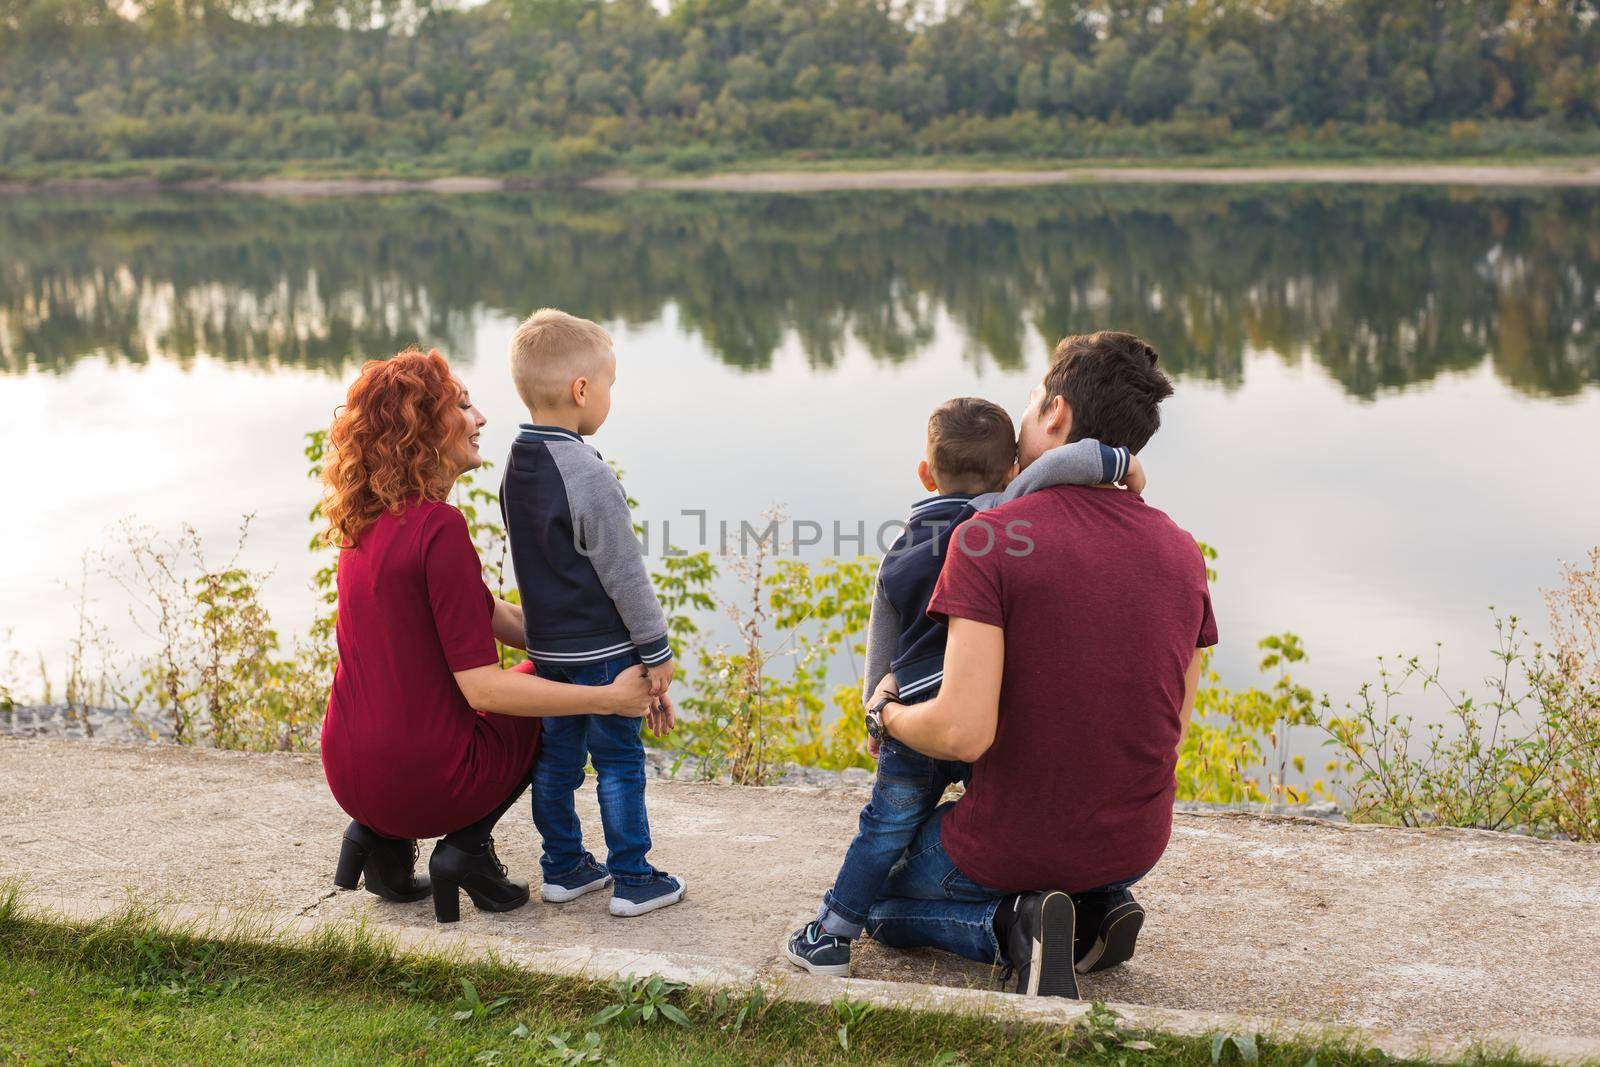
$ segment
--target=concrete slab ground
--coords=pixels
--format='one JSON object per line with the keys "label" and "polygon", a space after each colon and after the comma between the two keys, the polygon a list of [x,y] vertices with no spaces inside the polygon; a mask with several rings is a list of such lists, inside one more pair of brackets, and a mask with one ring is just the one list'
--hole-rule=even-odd
{"label": "concrete slab ground", "polygon": [[[0,878],[19,880],[27,897],[78,915],[103,913],[132,895],[184,915],[248,912],[296,930],[318,921],[360,918],[410,944],[492,950],[541,968],[593,975],[667,973],[701,982],[777,984],[783,994],[824,1001],[844,992],[843,982],[806,977],[781,959],[784,933],[811,916],[848,843],[865,791],[858,788],[749,788],[654,781],[648,790],[657,864],[688,879],[686,902],[639,920],[610,917],[601,893],[561,907],[536,903],[506,915],[482,915],[467,907],[456,929],[435,927],[428,902],[395,906],[361,892],[335,893],[330,883],[344,817],[328,794],[315,757],[25,740],[0,740]],[[1150,912],[1137,957],[1126,966],[1084,980],[1084,997],[1111,1002],[1135,1023],[1192,1033],[1236,1027],[1298,1031],[1302,1024],[1352,1029],[1392,1052],[1458,1052],[1472,1042],[1507,1043],[1554,1058],[1600,1060],[1600,848],[1462,830],[1394,830],[1276,817],[1179,813],[1168,855],[1138,893]],[[982,992],[998,988],[994,971],[933,951],[897,953],[868,943],[858,954],[852,997],[1067,1020],[1081,1007]],[[536,851],[527,807],[518,807],[500,824],[498,851],[515,875],[537,879]],[[592,848],[602,846],[591,784],[579,796]]]}

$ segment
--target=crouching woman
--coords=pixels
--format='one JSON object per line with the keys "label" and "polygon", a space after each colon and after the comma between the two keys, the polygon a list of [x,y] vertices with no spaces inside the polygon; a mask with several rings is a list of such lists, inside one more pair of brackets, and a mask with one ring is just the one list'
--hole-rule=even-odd
{"label": "crouching woman", "polygon": [[[540,717],[595,713],[642,717],[652,701],[644,671],[635,667],[604,688],[563,684],[533,675],[531,663],[503,671],[495,641],[523,648],[522,609],[490,594],[463,514],[445,501],[457,478],[482,464],[477,437],[485,421],[439,352],[408,350],[390,359],[365,363],[330,428],[322,508],[339,555],[337,571],[337,665],[321,739],[322,762],[332,795],[352,820],[345,833],[335,883],[353,889],[362,876],[369,891],[388,900],[415,901],[431,893],[439,922],[458,919],[460,889],[482,910],[509,911],[530,899],[526,880],[511,880],[495,854],[491,830],[528,787],[538,744]],[[442,837],[429,859],[429,877],[416,876],[416,838]]]}

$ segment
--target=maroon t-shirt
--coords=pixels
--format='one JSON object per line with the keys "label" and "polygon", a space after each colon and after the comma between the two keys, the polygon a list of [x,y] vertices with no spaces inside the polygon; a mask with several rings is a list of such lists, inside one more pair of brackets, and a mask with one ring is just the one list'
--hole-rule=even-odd
{"label": "maroon t-shirt", "polygon": [[468,704],[452,673],[499,662],[492,624],[493,603],[463,514],[446,503],[418,501],[399,515],[384,513],[359,539],[358,547],[342,549],[338,563],[337,665],[321,739],[322,764],[333,795],[347,814],[382,834],[400,838],[433,837],[456,830],[485,816],[526,779],[538,749],[539,719],[478,713]]}
{"label": "maroon t-shirt", "polygon": [[1068,486],[1039,491],[973,517],[959,529],[930,602],[929,614],[943,621],[955,616],[1003,628],[1005,649],[996,738],[973,767],[971,784],[941,825],[943,842],[954,863],[974,881],[1005,892],[1050,889],[1079,892],[1140,875],[1155,865],[1170,838],[1185,673],[1197,649],[1217,642],[1203,558],[1193,538],[1133,492]]}

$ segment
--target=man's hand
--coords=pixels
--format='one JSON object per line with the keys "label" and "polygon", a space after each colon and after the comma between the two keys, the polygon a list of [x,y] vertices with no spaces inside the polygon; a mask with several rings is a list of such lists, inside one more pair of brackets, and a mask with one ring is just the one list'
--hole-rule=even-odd
{"label": "man's hand", "polygon": [[668,734],[676,727],[676,707],[671,697],[664,694],[654,702],[647,717],[646,725],[653,734],[660,736]]}
{"label": "man's hand", "polygon": [[1124,484],[1128,489],[1137,494],[1142,494],[1147,483],[1145,472],[1142,464],[1137,456],[1130,454],[1130,458],[1128,470],[1124,478]]}
{"label": "man's hand", "polygon": [[651,686],[651,696],[658,698],[663,697],[673,680],[675,673],[675,660],[669,658],[666,662],[646,668]]}
{"label": "man's hand", "polygon": [[881,742],[869,737],[867,746],[869,754],[876,762],[881,756]]}

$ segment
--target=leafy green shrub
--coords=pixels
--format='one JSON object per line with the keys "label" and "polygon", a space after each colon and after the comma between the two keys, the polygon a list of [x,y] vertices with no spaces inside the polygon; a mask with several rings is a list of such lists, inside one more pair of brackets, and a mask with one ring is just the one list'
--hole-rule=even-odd
{"label": "leafy green shrub", "polygon": [[530,169],[541,176],[553,180],[581,179],[599,173],[615,161],[615,152],[591,136],[572,136],[542,143],[532,150],[529,161]]}
{"label": "leafy green shrub", "polygon": [[1289,782],[1290,769],[1303,776],[1306,769],[1303,757],[1289,755],[1289,737],[1294,726],[1316,724],[1316,699],[1310,690],[1291,681],[1289,667],[1307,658],[1299,638],[1291,633],[1266,637],[1257,646],[1264,652],[1259,667],[1263,673],[1278,671],[1270,689],[1250,688],[1236,691],[1223,687],[1210,665],[1210,652],[1205,657],[1192,720],[1181,744],[1176,772],[1178,799],[1225,804],[1261,803],[1302,804],[1314,797],[1333,798],[1332,789],[1320,778],[1306,786]]}
{"label": "leafy green shrub", "polygon": [[752,129],[766,145],[778,149],[809,148],[828,143],[836,114],[835,109],[825,101],[806,99],[792,99],[779,102],[759,101],[751,109]]}
{"label": "leafy green shrub", "polygon": [[487,149],[474,155],[478,167],[492,173],[508,173],[526,170],[531,163],[532,149],[527,144],[506,144]]}
{"label": "leafy green shrub", "polygon": [[662,162],[670,169],[680,172],[691,172],[708,170],[724,162],[726,158],[726,154],[708,145],[687,145],[669,149],[662,157]]}
{"label": "leafy green shrub", "polygon": [[[1497,668],[1480,698],[1446,686],[1437,659],[1431,665],[1412,655],[1393,666],[1381,659],[1378,683],[1364,684],[1345,715],[1328,717],[1319,724],[1351,777],[1346,783],[1352,818],[1409,826],[1440,825],[1558,832],[1576,840],[1600,841],[1600,548],[1595,548],[1585,565],[1565,566],[1565,586],[1547,593],[1553,647],[1527,646],[1527,633],[1515,616],[1495,619]],[[1431,695],[1445,714],[1418,726],[1415,716],[1396,707],[1404,700]]]}
{"label": "leafy green shrub", "polygon": [[[266,575],[240,565],[251,521],[246,517],[231,557],[218,565],[210,560],[198,532],[186,525],[175,539],[162,540],[146,529],[126,522],[121,528],[122,552],[104,559],[104,569],[128,594],[138,620],[157,641],[157,651],[134,669],[138,682],[117,694],[128,702],[137,720],[147,703],[178,744],[205,741],[218,749],[293,750],[313,748],[326,703],[332,656],[314,634],[310,642],[298,642],[288,657],[279,655],[280,641],[258,593]],[[68,703],[77,703],[72,691],[78,687],[79,657],[75,654],[68,678]]]}
{"label": "leafy green shrub", "polygon": [[[830,683],[830,670],[841,654],[856,665],[864,655],[864,636],[874,580],[870,560],[826,560],[814,567],[798,560],[774,559],[778,514],[771,513],[773,537],[756,539],[753,554],[735,558],[730,566],[741,583],[741,599],[722,604],[737,630],[737,644],[708,647],[694,622],[679,615],[673,636],[693,666],[686,672],[683,705],[690,713],[673,742],[685,756],[697,758],[702,775],[709,777],[724,773],[740,784],[760,784],[789,762],[838,770],[850,766],[869,767],[858,673],[841,683]],[[716,602],[710,591],[719,573],[706,552],[677,561],[668,560],[666,575],[657,577],[665,605],[673,616],[693,596],[701,607]]]}

